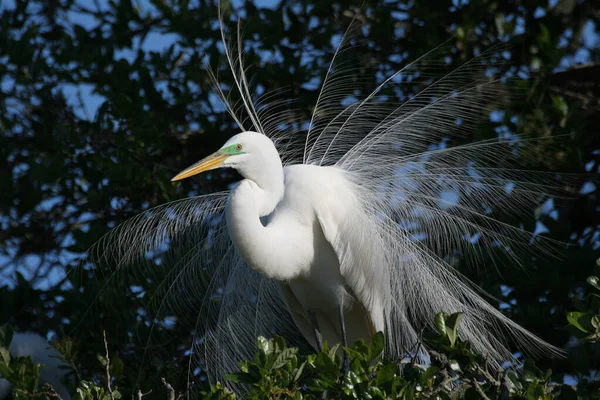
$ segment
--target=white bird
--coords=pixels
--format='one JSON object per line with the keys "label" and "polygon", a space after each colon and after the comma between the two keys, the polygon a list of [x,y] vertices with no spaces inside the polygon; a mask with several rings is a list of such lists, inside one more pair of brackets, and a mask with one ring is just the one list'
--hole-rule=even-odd
{"label": "white bird", "polygon": [[223,38],[226,56],[246,118],[241,117],[229,98],[234,94],[216,86],[229,111],[243,132],[230,138],[221,149],[175,176],[174,181],[218,167],[236,168],[244,178],[233,190],[179,200],[148,210],[113,230],[92,249],[91,258],[97,267],[108,267],[109,279],[132,278],[132,289],[136,281],[151,282],[155,292],[147,293],[149,320],[144,313],[139,318],[153,326],[149,335],[169,330],[173,321],[188,327],[197,339],[191,346],[190,377],[206,371],[213,380],[237,368],[238,361],[252,357],[258,335],[282,334],[293,345],[301,344],[303,337],[316,347],[315,327],[330,344],[345,340],[341,327],[345,326],[348,343],[384,330],[389,356],[400,357],[419,341],[422,329],[434,329],[434,316],[440,311],[464,313],[459,333],[495,367],[514,358],[508,343],[516,343],[523,352],[555,353],[559,351],[513,322],[486,301],[484,293],[451,266],[458,259],[476,266],[485,256],[501,250],[518,266],[520,251],[531,252],[545,243],[529,233],[495,219],[492,213],[526,214],[546,198],[550,185],[545,173],[518,170],[519,163],[528,157],[521,149],[539,149],[539,144],[504,133],[496,140],[448,146],[453,140],[469,134],[481,116],[501,106],[507,96],[505,87],[487,73],[497,60],[494,51],[482,54],[454,70],[443,61],[447,47],[439,47],[383,80],[371,94],[357,99],[356,73],[344,68],[343,56],[353,37],[350,28],[335,53],[308,126],[294,121],[281,109],[290,103],[275,100],[269,106],[251,96],[242,61],[242,40],[238,38],[237,51]]}
{"label": "white bird", "polygon": [[[41,364],[40,371],[40,384],[47,383],[51,384],[54,389],[60,395],[63,400],[70,400],[70,395],[68,390],[65,385],[65,380],[68,372],[67,365],[56,357],[59,356],[58,351],[50,347],[47,339],[36,333],[28,332],[16,332],[13,337],[9,348],[9,352],[12,357],[26,357],[31,356],[32,362]],[[7,379],[0,378],[0,400],[7,398],[10,392],[11,386]]]}
{"label": "white bird", "polygon": [[[374,274],[378,264],[384,264],[385,246],[361,204],[360,189],[342,169],[309,165],[294,165],[283,168],[277,149],[267,136],[254,132],[244,132],[233,137],[217,152],[178,174],[173,180],[178,180],[218,167],[234,167],[245,179],[231,192],[226,205],[227,228],[232,241],[243,260],[254,270],[278,283],[286,304],[302,334],[317,347],[321,347],[313,333],[315,329],[331,344],[347,341],[341,329],[346,326],[348,340],[367,339],[377,331],[385,331],[384,309],[390,306],[389,290],[383,290],[389,283],[389,276],[384,273]],[[260,217],[268,217],[264,226]]]}

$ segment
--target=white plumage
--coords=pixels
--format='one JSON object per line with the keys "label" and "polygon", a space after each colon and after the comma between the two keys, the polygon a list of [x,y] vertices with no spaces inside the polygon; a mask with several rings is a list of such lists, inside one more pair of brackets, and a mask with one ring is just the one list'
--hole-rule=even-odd
{"label": "white plumage", "polygon": [[[342,338],[338,321],[338,305],[345,309],[348,336],[351,342],[363,338],[369,338],[372,333],[384,330],[384,309],[389,300],[390,289],[382,291],[389,283],[389,276],[375,272],[380,268],[374,264],[383,264],[384,245],[376,238],[377,230],[371,227],[357,196],[357,190],[345,172],[334,167],[322,167],[310,165],[294,165],[283,168],[275,146],[266,136],[253,132],[245,132],[230,139],[223,147],[240,146],[243,153],[227,157],[221,165],[235,168],[246,178],[233,190],[226,206],[227,226],[233,243],[243,259],[256,271],[277,281],[287,305],[305,338],[314,343],[313,331],[305,311],[314,312],[323,335],[331,344],[340,342]],[[267,217],[264,227],[259,217]]]}

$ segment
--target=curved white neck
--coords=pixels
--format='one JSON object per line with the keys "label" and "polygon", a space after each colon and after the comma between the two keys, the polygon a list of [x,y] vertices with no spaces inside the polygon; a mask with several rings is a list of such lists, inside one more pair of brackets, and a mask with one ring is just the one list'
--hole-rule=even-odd
{"label": "curved white neck", "polygon": [[[261,174],[254,179],[250,179],[243,180],[253,184],[248,186],[252,190],[247,194],[253,197],[254,202],[256,203],[258,216],[261,217],[271,214],[275,209],[278,203],[282,200],[284,193],[283,170],[280,163],[279,168],[266,170],[269,174]],[[242,186],[242,182],[234,191],[234,195],[239,190],[245,190],[246,186]]]}
{"label": "curved white neck", "polygon": [[243,259],[256,271],[268,277],[281,281],[293,278],[294,272],[281,267],[280,263],[273,255],[273,250],[280,238],[273,230],[261,223],[260,217],[271,213],[280,200],[283,193],[283,178],[281,182],[281,195],[278,190],[267,190],[260,187],[252,180],[244,179],[232,193],[227,203],[226,212],[227,224],[231,239]]}

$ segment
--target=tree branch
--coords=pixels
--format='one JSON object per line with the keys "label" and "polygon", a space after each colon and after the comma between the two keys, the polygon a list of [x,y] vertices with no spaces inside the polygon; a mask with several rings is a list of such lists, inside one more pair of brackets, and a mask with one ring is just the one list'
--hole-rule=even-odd
{"label": "tree branch", "polygon": [[107,383],[107,387],[111,400],[115,400],[114,397],[111,386],[110,365],[109,353],[107,339],[105,330],[103,330],[104,346],[105,346],[106,354],[106,371]]}

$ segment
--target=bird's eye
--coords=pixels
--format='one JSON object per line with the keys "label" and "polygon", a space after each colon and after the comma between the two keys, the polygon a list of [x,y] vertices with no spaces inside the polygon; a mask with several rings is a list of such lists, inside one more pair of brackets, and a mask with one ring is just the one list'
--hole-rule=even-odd
{"label": "bird's eye", "polygon": [[236,148],[237,151],[241,151],[242,150],[242,146],[241,144],[237,144],[235,148]]}

